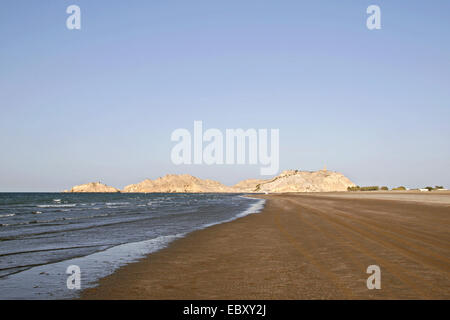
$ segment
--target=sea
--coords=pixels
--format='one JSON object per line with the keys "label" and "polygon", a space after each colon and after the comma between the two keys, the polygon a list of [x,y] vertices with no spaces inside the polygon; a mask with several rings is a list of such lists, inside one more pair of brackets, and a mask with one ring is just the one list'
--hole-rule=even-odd
{"label": "sea", "polygon": [[[172,241],[185,236],[191,232],[260,212],[264,205],[265,200],[246,197],[242,194],[121,194],[41,193],[0,193],[0,299],[76,299],[83,289],[96,286],[100,279],[112,273],[120,267],[138,260],[169,245]],[[73,287],[73,276],[71,266],[78,266],[80,273],[80,289]]]}

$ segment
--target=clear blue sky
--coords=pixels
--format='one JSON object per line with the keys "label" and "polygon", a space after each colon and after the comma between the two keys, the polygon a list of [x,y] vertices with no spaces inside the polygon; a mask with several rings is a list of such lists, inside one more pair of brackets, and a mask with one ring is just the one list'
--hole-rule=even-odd
{"label": "clear blue sky", "polygon": [[[40,1],[2,0],[0,6],[0,191],[58,191],[79,184],[98,180],[118,187],[171,173],[187,173],[232,184],[242,179],[259,177],[259,165],[227,166],[175,166],[170,162],[171,132],[179,127],[192,130],[193,120],[203,120],[205,128],[280,128],[280,169],[317,170],[326,164],[328,169],[342,172],[359,185],[405,185],[411,187],[440,184],[450,188],[450,2],[446,0],[434,1],[337,0],[331,1],[270,0],[140,1],[45,0]],[[69,31],[66,27],[66,8],[72,4],[80,5],[82,12],[82,31]],[[382,12],[382,30],[370,31],[366,28],[366,8],[371,4],[380,5]]]}

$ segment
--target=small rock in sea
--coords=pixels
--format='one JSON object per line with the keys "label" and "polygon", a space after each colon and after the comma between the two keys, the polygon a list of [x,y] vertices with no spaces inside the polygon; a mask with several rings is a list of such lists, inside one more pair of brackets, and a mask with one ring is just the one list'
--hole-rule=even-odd
{"label": "small rock in sea", "polygon": [[37,211],[33,211],[32,214],[40,214],[43,212]]}
{"label": "small rock in sea", "polygon": [[41,272],[40,275],[50,275],[46,272]]}
{"label": "small rock in sea", "polygon": [[36,220],[31,221],[29,223],[31,224],[35,224],[39,222]]}

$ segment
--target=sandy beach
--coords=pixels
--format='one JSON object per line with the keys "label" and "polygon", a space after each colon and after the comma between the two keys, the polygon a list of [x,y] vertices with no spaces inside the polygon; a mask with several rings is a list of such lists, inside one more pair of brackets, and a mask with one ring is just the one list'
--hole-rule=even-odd
{"label": "sandy beach", "polygon": [[[234,221],[191,233],[186,237],[174,242],[167,248],[148,256],[140,261],[121,268],[113,274],[101,280],[98,287],[84,290],[81,299],[450,299],[450,193],[373,193],[340,193],[255,195],[268,200],[263,211]],[[381,290],[368,290],[366,284],[368,276],[366,270],[369,265],[378,265],[381,269]]]}

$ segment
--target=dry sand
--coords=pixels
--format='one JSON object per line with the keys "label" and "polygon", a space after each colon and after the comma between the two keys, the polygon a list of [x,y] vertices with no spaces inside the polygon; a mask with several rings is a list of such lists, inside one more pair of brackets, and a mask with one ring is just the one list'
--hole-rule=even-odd
{"label": "dry sand", "polygon": [[[387,200],[375,193],[371,195],[364,194],[335,193],[331,194],[290,194],[257,196],[268,199],[264,211],[235,221],[192,233],[185,238],[176,241],[167,248],[151,255],[139,262],[125,266],[112,275],[101,280],[98,287],[85,290],[82,295],[82,299],[450,299],[450,194],[423,194],[418,198],[412,195],[389,196]],[[381,290],[368,290],[366,286],[366,268],[374,264],[381,267]]]}

